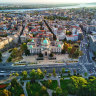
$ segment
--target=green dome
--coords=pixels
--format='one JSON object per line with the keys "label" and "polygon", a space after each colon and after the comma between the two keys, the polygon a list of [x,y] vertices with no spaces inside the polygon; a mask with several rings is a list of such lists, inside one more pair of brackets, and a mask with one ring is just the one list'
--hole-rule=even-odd
{"label": "green dome", "polygon": [[61,44],[59,44],[58,47],[61,48]]}
{"label": "green dome", "polygon": [[31,42],[34,42],[33,38]]}
{"label": "green dome", "polygon": [[48,44],[48,40],[46,38],[44,41],[43,39],[43,44]]}
{"label": "green dome", "polygon": [[56,41],[58,42],[60,40],[57,39]]}
{"label": "green dome", "polygon": [[31,44],[30,46],[31,50],[33,47]]}

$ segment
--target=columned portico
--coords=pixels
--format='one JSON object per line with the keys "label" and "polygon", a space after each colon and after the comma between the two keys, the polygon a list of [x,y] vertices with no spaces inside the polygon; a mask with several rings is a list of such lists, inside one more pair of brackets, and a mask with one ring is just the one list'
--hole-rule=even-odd
{"label": "columned portico", "polygon": [[48,50],[43,50],[42,53],[44,57],[48,57],[50,53],[50,51]]}

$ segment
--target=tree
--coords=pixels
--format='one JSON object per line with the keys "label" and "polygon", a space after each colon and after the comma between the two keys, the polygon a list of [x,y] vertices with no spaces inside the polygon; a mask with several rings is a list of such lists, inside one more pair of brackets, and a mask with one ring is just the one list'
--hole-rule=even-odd
{"label": "tree", "polygon": [[37,79],[41,79],[43,76],[43,71],[42,73],[41,69],[38,68],[36,73],[36,77]]}
{"label": "tree", "polygon": [[72,35],[72,32],[68,31],[67,33],[66,31],[66,35]]}
{"label": "tree", "polygon": [[65,73],[65,68],[62,68],[62,73]]}
{"label": "tree", "polygon": [[19,49],[15,48],[12,50],[11,57],[14,58],[18,56],[18,50]]}
{"label": "tree", "polygon": [[23,78],[26,79],[27,77],[27,71],[23,71],[22,74]]}
{"label": "tree", "polygon": [[73,41],[69,40],[66,42],[71,44],[72,42]]}
{"label": "tree", "polygon": [[71,78],[73,82],[75,87],[78,89],[79,87],[86,86],[87,82],[88,81],[84,79],[86,78],[81,77],[73,76]]}
{"label": "tree", "polygon": [[84,74],[84,76],[87,76],[88,75],[86,71]]}
{"label": "tree", "polygon": [[30,75],[31,79],[31,83],[34,83],[36,78],[36,73],[35,69],[32,69],[32,70],[29,75]]}
{"label": "tree", "polygon": [[67,85],[69,94],[75,94],[76,92],[76,87],[71,83],[70,83]]}
{"label": "tree", "polygon": [[7,60],[7,62],[11,62],[12,61],[12,57],[10,56]]}
{"label": "tree", "polygon": [[62,41],[63,43],[67,41],[67,39],[65,37]]}
{"label": "tree", "polygon": [[76,50],[73,55],[73,56],[78,58],[79,54],[80,51],[78,50]]}
{"label": "tree", "polygon": [[76,74],[76,70],[73,70],[74,74],[75,76]]}
{"label": "tree", "polygon": [[26,51],[25,49],[25,53],[26,57],[28,55],[30,55],[30,51],[27,49]]}
{"label": "tree", "polygon": [[72,47],[68,47],[68,51],[69,55],[72,49]]}
{"label": "tree", "polygon": [[51,73],[49,73],[49,77],[51,77]]}
{"label": "tree", "polygon": [[39,57],[43,57],[43,54],[41,53],[40,52]]}
{"label": "tree", "polygon": [[85,94],[85,90],[87,86],[88,83],[86,79],[82,77],[73,76],[71,77],[72,83],[74,86],[73,88],[76,90],[74,91],[77,96],[92,96],[90,95],[82,95]]}
{"label": "tree", "polygon": [[54,67],[53,70],[53,76],[56,76],[56,71]]}
{"label": "tree", "polygon": [[12,78],[11,85],[12,87],[16,87],[14,86],[17,85],[17,79],[15,77],[13,80]]}
{"label": "tree", "polygon": [[24,43],[21,45],[21,49],[22,53],[24,52],[26,56],[29,55],[30,55],[30,51],[28,50],[27,45],[28,44]]}
{"label": "tree", "polygon": [[13,77],[15,74],[16,73],[12,73]]}
{"label": "tree", "polygon": [[47,84],[48,84],[49,87],[52,83],[52,80],[48,80]]}
{"label": "tree", "polygon": [[41,70],[41,69],[38,68],[37,70],[37,74],[41,75],[42,74],[43,74]]}
{"label": "tree", "polygon": [[56,94],[59,96],[61,93],[62,95],[62,89],[59,87],[57,87],[56,90]]}
{"label": "tree", "polygon": [[15,76],[19,76],[19,75],[16,71]]}
{"label": "tree", "polygon": [[22,52],[21,47],[20,49],[16,48],[13,48],[13,49],[10,56],[7,61],[9,62],[14,61],[20,60],[22,57],[23,50]]}
{"label": "tree", "polygon": [[48,71],[44,70],[44,74],[48,73],[46,72]]}
{"label": "tree", "polygon": [[27,42],[31,42],[31,39],[28,39]]}
{"label": "tree", "polygon": [[70,54],[72,54],[76,51],[76,47],[72,46],[72,48]]}
{"label": "tree", "polygon": [[48,56],[53,57],[54,57],[54,54],[52,53]]}
{"label": "tree", "polygon": [[66,53],[65,49],[62,49],[62,52],[60,53],[65,54]]}
{"label": "tree", "polygon": [[27,45],[28,44],[24,43],[21,45],[21,50],[23,51],[27,50]]}
{"label": "tree", "polygon": [[20,82],[19,84],[16,78],[14,78],[11,82],[11,87],[8,89],[11,90],[12,94],[12,96],[19,96],[24,93],[22,88],[20,84]]}
{"label": "tree", "polygon": [[91,79],[95,79],[95,76],[89,76],[88,80],[89,79],[90,80]]}
{"label": "tree", "polygon": [[69,46],[69,44],[65,42],[63,48],[66,52],[67,51]]}
{"label": "tree", "polygon": [[45,93],[47,89],[45,88],[47,87],[43,86],[41,88],[41,92],[44,93]]}
{"label": "tree", "polygon": [[12,75],[13,74],[10,74],[10,78]]}
{"label": "tree", "polygon": [[35,78],[36,73],[35,69],[32,69],[31,73],[30,71],[30,77]]}
{"label": "tree", "polygon": [[91,76],[91,78],[87,80],[86,79],[82,77],[72,76],[71,79],[71,83],[70,83],[67,85],[69,94],[72,94],[78,96],[96,96],[96,85],[95,87],[96,83],[96,77],[95,76]]}
{"label": "tree", "polygon": [[15,91],[14,87],[12,87],[12,93],[16,92]]}
{"label": "tree", "polygon": [[5,89],[4,90],[0,90],[0,96],[11,96],[11,92]]}
{"label": "tree", "polygon": [[70,76],[71,71],[69,69],[68,74]]}

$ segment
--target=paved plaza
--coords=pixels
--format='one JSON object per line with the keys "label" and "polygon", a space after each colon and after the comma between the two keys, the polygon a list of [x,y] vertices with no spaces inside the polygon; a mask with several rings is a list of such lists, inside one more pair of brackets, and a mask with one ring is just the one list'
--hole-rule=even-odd
{"label": "paved plaza", "polygon": [[68,57],[68,54],[62,54],[64,55],[59,54],[61,55],[56,55],[56,60],[49,60],[48,58],[44,58],[44,60],[37,60],[35,59],[39,56],[35,55],[27,56],[23,56],[23,60],[20,61],[25,62],[27,62],[41,64],[49,64],[58,63],[62,63],[72,60],[72,59]]}

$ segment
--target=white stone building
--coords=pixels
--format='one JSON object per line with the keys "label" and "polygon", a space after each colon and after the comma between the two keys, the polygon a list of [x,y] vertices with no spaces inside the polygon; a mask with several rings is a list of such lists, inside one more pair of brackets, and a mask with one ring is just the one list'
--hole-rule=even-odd
{"label": "white stone building", "polygon": [[[31,54],[37,54],[41,53],[45,56],[47,56],[51,53],[61,53],[63,47],[63,43],[60,41],[59,40],[53,41],[52,42],[48,39],[43,39],[45,40],[41,39],[41,43],[38,47],[37,45],[37,41],[36,43],[34,39],[32,39],[32,41],[27,43],[27,46],[30,51]],[[52,45],[52,43],[53,43],[53,44]]]}

